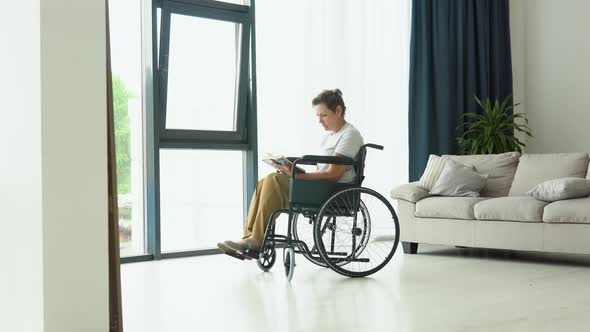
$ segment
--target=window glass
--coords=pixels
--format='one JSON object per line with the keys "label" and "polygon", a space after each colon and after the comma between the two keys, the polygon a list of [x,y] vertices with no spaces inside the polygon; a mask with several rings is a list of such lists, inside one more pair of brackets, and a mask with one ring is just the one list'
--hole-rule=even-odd
{"label": "window glass", "polygon": [[239,239],[242,233],[244,220],[243,213],[243,151],[193,150],[182,150],[162,149],[160,153],[160,190],[161,242],[162,252],[167,252],[210,248],[214,248],[218,242],[230,239]]}
{"label": "window glass", "polygon": [[144,184],[143,126],[144,114],[142,103],[142,29],[141,20],[142,12],[140,0],[110,0],[109,5],[110,39],[115,129],[118,201],[119,215],[119,235],[121,256],[130,256],[145,254]]}
{"label": "window glass", "polygon": [[229,131],[236,131],[236,107],[237,95],[236,91],[237,67],[237,62],[239,58],[239,49],[237,39],[241,25],[235,23],[175,14],[171,14],[170,29],[170,46],[169,50],[166,116],[166,129],[177,129]]}

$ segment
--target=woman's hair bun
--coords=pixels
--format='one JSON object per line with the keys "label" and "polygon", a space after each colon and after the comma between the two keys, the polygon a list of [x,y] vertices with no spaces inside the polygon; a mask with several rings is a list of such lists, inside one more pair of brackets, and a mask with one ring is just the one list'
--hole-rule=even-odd
{"label": "woman's hair bun", "polygon": [[337,88],[332,90],[324,90],[317,96],[312,100],[312,105],[315,106],[321,104],[326,104],[327,108],[334,112],[336,111],[337,105],[341,107],[343,114],[346,112],[346,107],[343,100],[342,95],[342,91]]}

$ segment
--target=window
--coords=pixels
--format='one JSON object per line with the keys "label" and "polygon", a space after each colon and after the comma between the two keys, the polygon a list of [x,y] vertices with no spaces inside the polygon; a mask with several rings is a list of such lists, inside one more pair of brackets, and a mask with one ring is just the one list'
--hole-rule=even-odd
{"label": "window", "polygon": [[186,147],[197,148],[208,148],[211,142],[231,145],[240,144],[247,146],[249,142],[246,131],[249,83],[250,37],[249,8],[244,6],[225,4],[218,8],[211,7],[205,3],[196,0],[192,3],[171,1],[163,1],[161,8],[161,24],[158,71],[159,87],[159,100],[157,107],[161,127],[160,134],[161,145],[166,148]]}
{"label": "window", "polygon": [[158,101],[155,108],[159,150],[159,206],[160,244],[159,249],[164,257],[169,253],[208,250],[215,248],[216,243],[225,239],[239,237],[242,231],[245,213],[256,177],[256,135],[255,126],[250,126],[255,120],[250,70],[251,61],[250,48],[250,7],[218,2],[215,7],[209,2],[192,0],[188,2],[163,1],[159,4],[161,21],[158,47],[159,61],[157,69]]}
{"label": "window", "polygon": [[240,0],[225,1],[195,0],[172,1],[110,0],[109,5],[112,65],[116,120],[117,167],[119,188],[121,245],[122,262],[165,258],[217,252],[214,248],[219,241],[241,235],[246,210],[256,182],[257,164],[255,77],[255,62],[251,53],[252,9]]}
{"label": "window", "polygon": [[115,128],[118,200],[119,208],[119,233],[121,256],[130,256],[145,254],[144,182],[144,139],[144,108],[142,102],[143,91],[142,86],[142,51],[141,0],[129,1],[110,1],[109,7],[112,77]]}

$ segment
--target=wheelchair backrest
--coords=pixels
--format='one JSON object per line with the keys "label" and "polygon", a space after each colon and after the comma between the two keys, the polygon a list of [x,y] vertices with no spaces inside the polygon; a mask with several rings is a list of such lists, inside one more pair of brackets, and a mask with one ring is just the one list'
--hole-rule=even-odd
{"label": "wheelchair backrest", "polygon": [[[336,215],[345,216],[352,215],[359,210],[362,204],[360,198],[360,192],[356,191],[352,191],[347,193],[344,197],[342,204],[335,202],[335,206],[334,211]],[[360,187],[365,178],[364,174],[366,154],[367,154],[367,147],[370,147],[378,149],[382,149],[384,147],[373,144],[364,144],[360,149],[355,158],[355,162],[356,162],[354,166],[356,174],[355,182],[353,186]]]}
{"label": "wheelchair backrest", "polygon": [[356,178],[354,183],[359,186],[361,186],[363,181],[365,177],[364,175],[365,161],[367,150],[367,148],[371,148],[381,150],[385,148],[380,145],[369,143],[362,145],[355,158],[356,164],[354,165],[356,174]]}
{"label": "wheelchair backrest", "polygon": [[363,181],[364,181],[365,176],[364,175],[365,161],[367,152],[367,146],[370,144],[364,144],[360,149],[355,158],[356,163],[354,166],[356,174],[355,183],[356,185],[361,186]]}

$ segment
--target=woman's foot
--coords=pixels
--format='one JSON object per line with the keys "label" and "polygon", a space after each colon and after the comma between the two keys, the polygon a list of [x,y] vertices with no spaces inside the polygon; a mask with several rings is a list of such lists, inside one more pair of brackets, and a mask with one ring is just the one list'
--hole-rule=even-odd
{"label": "woman's foot", "polygon": [[231,241],[227,241],[217,244],[219,249],[226,254],[231,256],[243,260],[248,259],[258,258],[260,246],[250,239],[248,238],[237,242]]}
{"label": "woman's foot", "polygon": [[249,251],[259,251],[260,249],[260,244],[256,243],[250,238],[247,238],[236,242],[232,241],[225,241],[224,244],[230,248],[236,251],[242,252],[243,253]]}
{"label": "woman's foot", "polygon": [[251,257],[243,255],[243,254],[230,247],[225,243],[227,242],[222,242],[217,244],[217,247],[225,254],[241,260],[247,259],[251,259]]}
{"label": "woman's foot", "polygon": [[258,245],[250,239],[245,239],[237,242],[231,241],[226,241],[218,244],[219,249],[226,254],[239,259],[249,259],[258,258],[260,247],[260,245]]}

